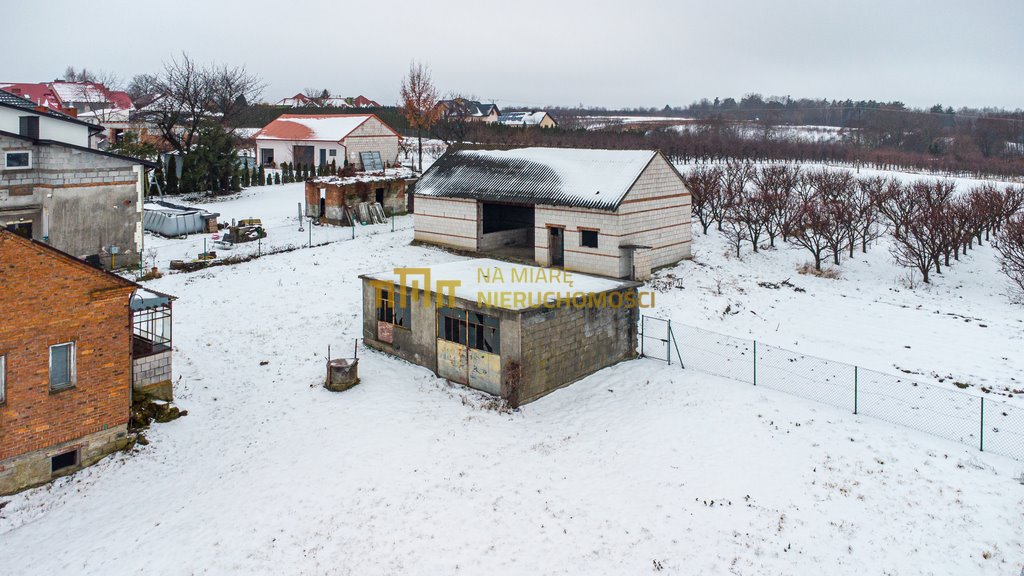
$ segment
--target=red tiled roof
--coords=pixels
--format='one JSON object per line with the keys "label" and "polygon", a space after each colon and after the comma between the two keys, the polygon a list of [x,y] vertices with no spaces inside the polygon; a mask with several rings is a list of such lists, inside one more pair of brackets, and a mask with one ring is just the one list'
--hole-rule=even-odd
{"label": "red tiled roof", "polygon": [[283,114],[254,135],[254,139],[327,141],[338,142],[342,140],[368,120],[374,118],[400,138],[397,132],[373,114],[319,114],[315,115],[295,114]]}

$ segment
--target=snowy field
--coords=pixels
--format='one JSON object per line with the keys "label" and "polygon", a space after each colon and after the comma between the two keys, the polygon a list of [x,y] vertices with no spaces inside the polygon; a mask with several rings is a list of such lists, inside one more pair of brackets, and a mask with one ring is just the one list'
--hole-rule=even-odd
{"label": "snowy field", "polygon": [[[485,396],[445,382],[424,369],[360,347],[360,386],[338,395],[321,388],[327,347],[346,356],[361,331],[359,274],[461,259],[441,250],[411,246],[411,219],[393,233],[385,224],[331,244],[153,281],[149,286],[180,296],[174,307],[176,397],[189,416],[149,430],[150,443],[47,486],[0,500],[0,574],[647,574],[1020,574],[1024,558],[1024,463],[778,392],[642,359],[613,366],[512,413],[490,410]],[[702,237],[695,230],[695,259],[659,273],[656,316],[885,371],[908,370],[929,383],[950,375],[975,387],[1019,384],[1024,366],[1024,307],[1013,304],[987,244],[925,287],[910,288],[882,245],[843,263],[838,281],[804,276],[794,270],[808,258],[790,247],[734,258],[716,236]],[[257,188],[206,206],[226,218],[261,217],[271,226],[292,226],[303,189],[300,184]],[[183,251],[192,238],[158,246],[161,252]],[[805,292],[758,286],[787,279]]]}

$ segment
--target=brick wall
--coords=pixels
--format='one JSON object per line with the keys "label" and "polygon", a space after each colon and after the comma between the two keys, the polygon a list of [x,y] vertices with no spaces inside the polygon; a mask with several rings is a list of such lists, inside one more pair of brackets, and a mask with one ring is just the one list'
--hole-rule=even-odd
{"label": "brick wall", "polygon": [[[37,245],[0,231],[0,306],[4,320],[0,325],[0,354],[7,355],[6,403],[0,407],[0,461],[125,424],[128,420],[131,382],[131,333],[129,299],[135,287],[80,263],[71,261],[51,249]],[[49,346],[70,341],[76,342],[77,386],[53,394],[49,390]]]}
{"label": "brick wall", "polygon": [[[652,246],[647,255],[650,259],[650,265],[655,268],[674,263],[691,256],[691,212],[690,195],[680,177],[663,156],[658,154],[634,184],[619,207],[621,238],[623,244]],[[627,269],[622,271],[623,276],[629,273]]]}
{"label": "brick wall", "polygon": [[[343,205],[352,208],[362,202],[374,202],[376,198],[376,190],[384,189],[384,201],[383,206],[387,215],[407,213],[407,181],[403,179],[383,179],[378,181],[358,182],[343,185],[318,182],[306,182],[305,187],[306,210],[308,215],[325,218],[329,224],[341,223]],[[322,188],[325,201],[325,214],[319,214],[319,203]]]}
{"label": "brick wall", "polygon": [[349,163],[361,169],[362,167],[360,153],[374,151],[380,152],[382,161],[390,165],[398,163],[400,137],[393,131],[379,120],[375,118],[370,118],[345,138],[343,142],[347,150]]}

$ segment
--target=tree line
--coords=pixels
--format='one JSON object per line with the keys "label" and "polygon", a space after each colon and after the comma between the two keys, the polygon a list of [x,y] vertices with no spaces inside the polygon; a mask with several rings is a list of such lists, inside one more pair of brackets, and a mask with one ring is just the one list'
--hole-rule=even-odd
{"label": "tree line", "polygon": [[697,165],[684,176],[691,195],[693,217],[705,235],[713,225],[725,236],[738,257],[747,243],[756,254],[764,246],[774,247],[777,240],[802,248],[810,254],[819,273],[826,259],[839,266],[845,257],[853,258],[856,250],[866,253],[870,245],[885,236],[896,264],[917,272],[925,284],[930,282],[932,273],[939,274],[984,241],[995,241],[1005,273],[1024,290],[1024,187],[982,183],[959,195],[952,180],[920,180],[909,183],[881,176],[859,177],[849,170],[803,169],[794,165],[758,165],[745,161],[730,160],[720,165]]}

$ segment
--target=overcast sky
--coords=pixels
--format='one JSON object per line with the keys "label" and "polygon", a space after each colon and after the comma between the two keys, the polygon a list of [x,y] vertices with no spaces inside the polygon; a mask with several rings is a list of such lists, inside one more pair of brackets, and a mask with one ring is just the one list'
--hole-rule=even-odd
{"label": "overcast sky", "polygon": [[32,82],[55,79],[69,65],[111,71],[127,81],[133,74],[156,71],[167,58],[184,50],[198,60],[245,65],[268,83],[263,98],[273,101],[311,87],[324,87],[341,96],[365,95],[388,105],[397,101],[400,82],[413,58],[427,63],[441,92],[458,92],[503,105],[590,105],[614,107],[685,105],[703,97],[740,97],[748,93],[852,99],[900,100],[912,106],[948,105],[1024,108],[1024,0],[704,0],[474,1],[354,2],[320,0],[177,0],[173,2],[110,0],[93,3],[55,1],[4,3],[4,45],[16,55],[4,58],[0,81]]}

